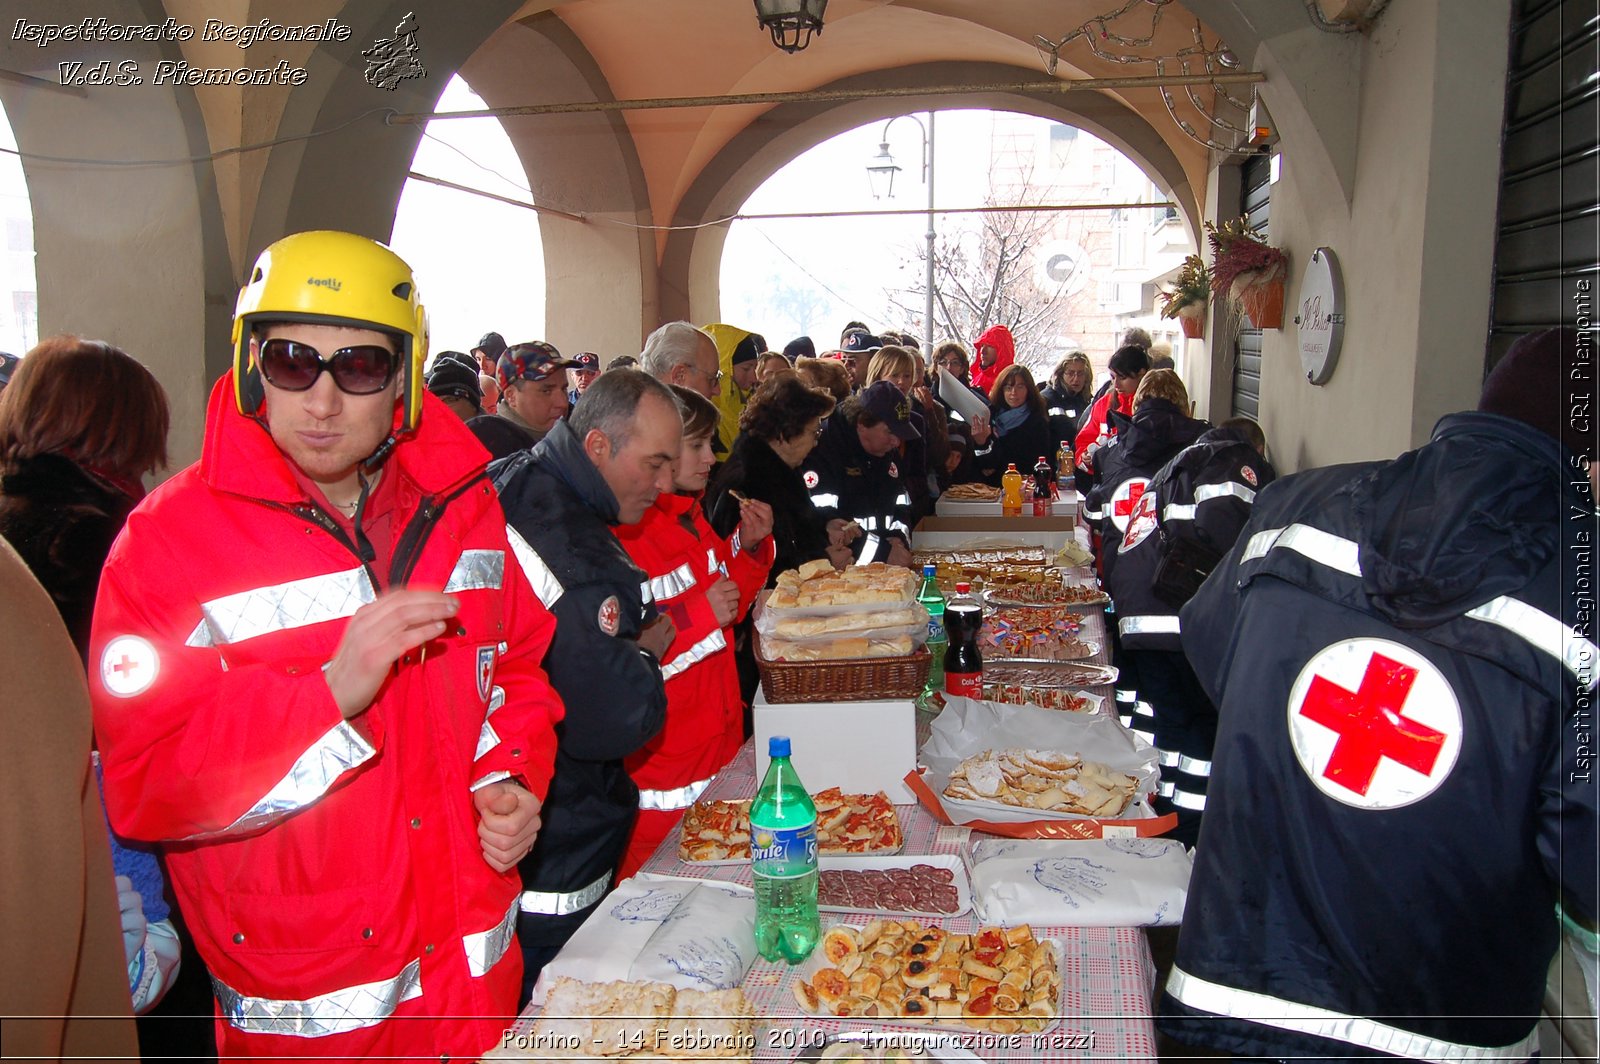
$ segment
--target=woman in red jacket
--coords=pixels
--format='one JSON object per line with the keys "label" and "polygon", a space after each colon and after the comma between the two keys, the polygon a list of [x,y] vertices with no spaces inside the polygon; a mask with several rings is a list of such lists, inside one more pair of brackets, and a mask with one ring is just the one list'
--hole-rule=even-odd
{"label": "woman in red jacket", "polygon": [[757,592],[765,586],[773,556],[771,508],[759,499],[741,502],[741,522],[727,541],[715,534],[699,505],[714,459],[711,440],[720,416],[717,408],[700,394],[674,386],[684,419],[683,441],[675,472],[675,493],[660,495],[638,524],[616,528],[616,534],[634,562],[647,572],[657,607],[672,617],[678,633],[661,662],[668,700],[667,720],[659,735],[625,762],[640,792],[640,812],[618,875],[622,879],[636,872],[743,742],[743,710],[734,658],[731,626],[747,612]]}

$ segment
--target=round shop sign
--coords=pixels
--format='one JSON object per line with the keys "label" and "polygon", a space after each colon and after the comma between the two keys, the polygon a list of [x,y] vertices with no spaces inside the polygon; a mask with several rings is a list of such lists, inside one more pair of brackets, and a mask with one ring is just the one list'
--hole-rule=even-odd
{"label": "round shop sign", "polygon": [[1336,257],[1330,248],[1320,246],[1312,254],[1301,286],[1294,320],[1298,328],[1298,342],[1301,362],[1309,383],[1321,386],[1330,379],[1334,371],[1342,343],[1344,316],[1342,277]]}

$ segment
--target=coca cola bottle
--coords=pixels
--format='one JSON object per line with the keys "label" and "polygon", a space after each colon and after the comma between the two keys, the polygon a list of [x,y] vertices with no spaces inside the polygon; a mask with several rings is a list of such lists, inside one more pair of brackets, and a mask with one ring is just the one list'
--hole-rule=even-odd
{"label": "coca cola bottle", "polygon": [[1044,456],[1040,456],[1034,468],[1032,489],[1033,517],[1048,517],[1053,515],[1053,486],[1054,476],[1047,460]]}
{"label": "coca cola bottle", "polygon": [[945,692],[950,695],[980,699],[982,691],[982,660],[978,645],[978,638],[982,625],[982,607],[971,593],[969,583],[961,582],[956,585],[956,595],[946,603],[944,618],[948,642],[944,660]]}

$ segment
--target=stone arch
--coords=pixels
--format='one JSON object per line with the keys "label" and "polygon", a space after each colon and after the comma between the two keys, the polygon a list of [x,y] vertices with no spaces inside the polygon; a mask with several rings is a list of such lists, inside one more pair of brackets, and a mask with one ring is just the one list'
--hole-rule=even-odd
{"label": "stone arch", "polygon": [[[777,106],[746,126],[701,172],[679,204],[674,225],[695,225],[735,213],[746,198],[773,173],[802,152],[840,132],[909,111],[977,108],[1013,111],[1078,125],[1115,147],[1142,168],[1179,206],[1192,238],[1198,245],[1203,191],[1193,188],[1182,165],[1159,131],[1138,114],[1105,94],[1092,92],[1035,96],[997,91],[921,97],[874,97],[843,103],[796,103]],[[661,267],[661,319],[720,320],[718,296],[720,258],[727,231],[722,225],[670,233]],[[944,84],[1006,84],[1052,80],[1034,71],[1000,64],[951,62],[914,65],[848,78],[819,88],[846,89]]]}

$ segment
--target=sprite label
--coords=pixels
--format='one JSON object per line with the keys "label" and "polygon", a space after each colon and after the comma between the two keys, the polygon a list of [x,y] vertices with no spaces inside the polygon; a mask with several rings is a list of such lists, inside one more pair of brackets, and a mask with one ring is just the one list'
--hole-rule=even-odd
{"label": "sprite label", "polygon": [[803,826],[795,828],[771,828],[751,826],[752,871],[755,875],[770,878],[795,878],[809,874],[817,868],[816,825],[814,820]]}

